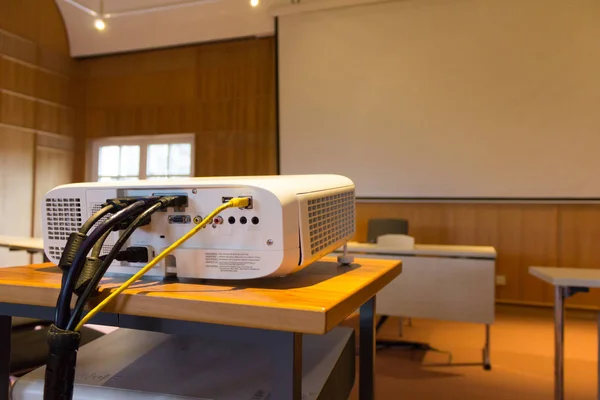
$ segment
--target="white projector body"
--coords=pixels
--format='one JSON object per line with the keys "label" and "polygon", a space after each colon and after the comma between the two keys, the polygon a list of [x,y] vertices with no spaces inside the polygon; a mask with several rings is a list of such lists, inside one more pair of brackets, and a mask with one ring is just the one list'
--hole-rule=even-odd
{"label": "white projector body", "polygon": [[[192,178],[152,181],[95,182],[64,185],[47,192],[42,205],[44,250],[50,261],[58,263],[70,232],[76,231],[107,199],[132,196],[171,195],[187,195],[189,205],[183,210],[170,209],[153,214],[151,223],[136,230],[122,250],[132,245],[147,247],[150,257],[156,255],[190,230],[199,219],[206,216],[230,197],[252,196],[252,209],[231,208],[221,213],[222,223],[208,225],[173,252],[146,275],[157,276],[176,273],[177,277],[211,279],[248,279],[288,275],[299,270],[338,248],[352,238],[355,230],[355,195],[353,182],[346,177],[335,175],[299,175],[295,176],[279,176]],[[114,261],[108,272],[133,274],[146,264]],[[120,232],[113,232],[105,242],[102,255],[107,253],[119,236]]]}

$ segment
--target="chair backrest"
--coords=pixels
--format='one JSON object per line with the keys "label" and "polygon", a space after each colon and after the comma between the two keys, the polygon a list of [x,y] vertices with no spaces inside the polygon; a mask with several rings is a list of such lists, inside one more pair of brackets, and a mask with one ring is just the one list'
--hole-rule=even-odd
{"label": "chair backrest", "polygon": [[379,236],[387,234],[408,234],[408,220],[400,219],[372,219],[368,221],[368,225],[367,240],[370,243],[376,243]]}

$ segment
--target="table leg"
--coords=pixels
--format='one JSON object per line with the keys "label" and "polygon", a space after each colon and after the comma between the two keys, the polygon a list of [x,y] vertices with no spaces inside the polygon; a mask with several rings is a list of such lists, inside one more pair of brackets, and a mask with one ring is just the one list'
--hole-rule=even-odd
{"label": "table leg", "polygon": [[554,400],[563,400],[564,396],[564,308],[565,292],[569,289],[558,285],[555,289],[554,322],[555,326],[555,391]]}
{"label": "table leg", "polygon": [[10,364],[11,342],[12,318],[9,316],[0,316],[0,400],[9,400],[10,380]]}
{"label": "table leg", "polygon": [[491,370],[490,351],[491,334],[490,329],[491,329],[490,324],[486,324],[485,327],[485,343],[483,359],[484,366],[484,370]]}
{"label": "table leg", "polygon": [[269,398],[273,399],[290,400],[301,400],[302,396],[302,334],[298,333],[284,332],[277,332],[269,346],[271,348],[272,382],[272,393]]}
{"label": "table leg", "polygon": [[360,309],[359,353],[359,400],[375,400],[375,371],[374,367],[375,361],[376,337],[375,310],[376,312],[376,299],[375,296],[363,304]]}

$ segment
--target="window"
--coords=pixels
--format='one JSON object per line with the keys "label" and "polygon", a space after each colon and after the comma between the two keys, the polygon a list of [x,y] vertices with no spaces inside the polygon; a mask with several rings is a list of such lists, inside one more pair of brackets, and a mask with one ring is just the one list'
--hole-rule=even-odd
{"label": "window", "polygon": [[194,156],[194,134],[186,135],[165,135],[124,137],[99,139],[92,142],[92,154],[89,180],[102,182],[111,181],[122,181],[144,179],[150,179],[154,180],[193,176]]}

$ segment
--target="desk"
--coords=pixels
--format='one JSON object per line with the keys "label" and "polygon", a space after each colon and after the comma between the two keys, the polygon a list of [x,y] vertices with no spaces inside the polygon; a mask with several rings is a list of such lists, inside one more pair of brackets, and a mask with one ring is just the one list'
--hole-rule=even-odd
{"label": "desk", "polygon": [[39,238],[22,237],[12,236],[0,235],[0,248],[6,248],[10,251],[26,251],[29,255],[28,259],[25,258],[16,260],[11,257],[8,260],[0,253],[0,267],[8,265],[18,265],[25,262],[34,263],[34,255],[38,253],[42,254],[44,261],[48,261],[44,253],[44,249],[43,240]]}
{"label": "desk", "polygon": [[[334,258],[325,258],[288,277],[248,281],[214,281],[182,280],[175,282],[164,282],[150,278],[137,282],[119,296],[93,319],[92,323],[167,333],[193,333],[203,337],[223,338],[244,336],[262,343],[268,341],[272,350],[272,398],[279,400],[299,400],[301,394],[302,334],[324,334],[330,331],[360,307],[359,366],[359,392],[361,400],[374,399],[375,315],[376,294],[401,273],[401,263],[397,261],[358,259],[350,266],[340,266]],[[10,325],[12,316],[16,316],[51,319],[60,287],[61,273],[52,263],[0,269],[0,375],[0,400],[6,398],[10,349]],[[128,277],[120,275],[112,275],[103,279],[97,302]]]}
{"label": "desk", "polygon": [[21,250],[26,251],[30,253],[43,253],[44,251],[43,239],[39,238],[21,237],[10,236],[0,235],[0,247],[5,247],[9,249],[14,251]]}
{"label": "desk", "polygon": [[[600,288],[600,270],[596,269],[570,268],[544,267],[529,267],[529,273],[534,276],[554,286],[555,290],[554,320],[555,328],[555,400],[564,400],[564,303],[565,299],[579,292],[585,292],[592,288]],[[599,343],[598,396],[600,400],[600,339]],[[600,317],[599,319],[599,336],[600,334]]]}
{"label": "desk", "polygon": [[350,242],[347,247],[348,253],[357,256],[381,259],[402,260],[402,275],[389,284],[378,294],[377,313],[381,315],[414,318],[420,318],[485,324],[485,340],[483,352],[483,367],[488,370],[491,366],[489,357],[490,339],[490,325],[495,321],[495,269],[496,251],[493,247],[481,246],[415,245],[413,249],[403,249],[395,247],[364,243]]}

